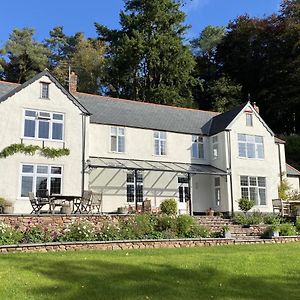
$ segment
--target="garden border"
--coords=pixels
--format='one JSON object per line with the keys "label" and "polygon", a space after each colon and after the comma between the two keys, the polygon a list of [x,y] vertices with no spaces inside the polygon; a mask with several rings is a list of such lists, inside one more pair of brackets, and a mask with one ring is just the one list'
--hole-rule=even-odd
{"label": "garden border", "polygon": [[231,245],[254,244],[280,244],[292,242],[300,242],[300,236],[285,236],[283,237],[279,237],[268,239],[246,240],[241,240],[221,238],[212,238],[190,239],[178,239],[156,240],[136,240],[114,241],[98,241],[76,242],[57,242],[49,243],[29,244],[7,245],[0,245],[0,253],[41,252],[75,251],[84,250],[119,250],[142,249],[165,248],[180,248],[195,247],[212,246]]}

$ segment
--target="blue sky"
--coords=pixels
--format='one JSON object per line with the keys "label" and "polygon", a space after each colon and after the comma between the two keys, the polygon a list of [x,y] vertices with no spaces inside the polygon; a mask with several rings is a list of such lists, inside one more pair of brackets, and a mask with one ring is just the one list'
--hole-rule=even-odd
{"label": "blue sky", "polygon": [[[57,0],[52,0],[48,2],[44,2],[39,0],[12,0],[8,1],[1,1],[0,34],[0,47],[2,47],[14,28],[32,27],[36,29],[36,33],[35,38],[40,41],[48,37],[49,32],[53,27],[62,25],[66,34],[73,34],[79,31],[84,32],[87,37],[96,37],[95,29],[93,24],[96,22],[103,24],[111,28],[118,28],[119,24],[119,13],[123,6],[123,0],[87,0],[83,1]],[[202,29],[209,25],[221,25],[225,26],[230,20],[234,20],[237,16],[246,13],[254,17],[260,17],[277,12],[280,6],[280,0],[187,0],[187,5],[183,8],[187,15],[186,23],[192,26],[187,35],[187,38],[193,38],[198,36]]]}

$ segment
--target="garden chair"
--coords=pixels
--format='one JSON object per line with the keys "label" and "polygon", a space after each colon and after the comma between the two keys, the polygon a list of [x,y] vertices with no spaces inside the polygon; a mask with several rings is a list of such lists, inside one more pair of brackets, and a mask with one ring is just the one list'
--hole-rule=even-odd
{"label": "garden chair", "polygon": [[272,201],[273,209],[273,213],[279,212],[278,213],[282,216],[289,216],[291,211],[290,207],[290,203],[287,202],[280,199],[273,199]]}
{"label": "garden chair", "polygon": [[91,198],[91,208],[90,212],[91,212],[96,209],[97,211],[97,213],[102,213],[102,211],[100,212],[101,207],[102,209],[102,193],[94,193],[93,191]]}
{"label": "garden chair", "polygon": [[32,210],[30,214],[38,214],[44,205],[49,204],[49,202],[44,202],[42,199],[42,198],[35,197],[33,192],[29,192],[28,196],[33,210]]}
{"label": "garden chair", "polygon": [[85,190],[81,199],[80,204],[81,204],[80,213],[89,213],[91,210],[91,203],[92,191],[88,190]]}

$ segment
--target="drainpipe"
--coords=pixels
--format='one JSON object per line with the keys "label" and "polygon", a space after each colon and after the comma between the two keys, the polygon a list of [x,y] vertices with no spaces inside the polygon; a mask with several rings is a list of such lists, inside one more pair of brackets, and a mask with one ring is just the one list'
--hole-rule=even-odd
{"label": "drainpipe", "polygon": [[82,114],[82,170],[81,187],[81,196],[83,196],[85,183],[85,160],[86,136],[86,115],[84,114]]}
{"label": "drainpipe", "polygon": [[137,193],[138,189],[137,176],[138,178],[138,172],[135,168],[134,173],[134,182],[135,188],[134,186],[135,194],[135,203],[136,213],[138,209]]}
{"label": "drainpipe", "polygon": [[282,171],[281,156],[280,145],[279,143],[277,144],[278,148],[279,164],[280,180],[280,184],[282,184],[283,178]]}
{"label": "drainpipe", "polygon": [[190,173],[187,173],[188,182],[189,198],[189,213],[191,217],[193,214],[192,199],[191,181],[191,178]]}
{"label": "drainpipe", "polygon": [[230,186],[231,204],[231,214],[233,217],[234,211],[234,207],[233,192],[233,188],[232,171],[232,162],[231,147],[231,143],[230,130],[226,130],[227,134],[227,139],[228,157],[228,169],[226,170],[230,170],[229,178],[230,182]]}

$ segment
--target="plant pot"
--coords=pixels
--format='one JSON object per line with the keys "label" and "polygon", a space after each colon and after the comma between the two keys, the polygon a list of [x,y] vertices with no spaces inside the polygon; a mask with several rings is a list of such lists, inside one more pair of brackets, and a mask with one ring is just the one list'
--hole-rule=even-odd
{"label": "plant pot", "polygon": [[70,205],[63,205],[61,208],[61,213],[64,214],[71,214],[72,213],[72,209]]}
{"label": "plant pot", "polygon": [[13,214],[14,208],[13,206],[4,206],[3,211],[4,214]]}
{"label": "plant pot", "polygon": [[214,216],[214,210],[210,208],[209,208],[206,213],[207,213],[208,216]]}
{"label": "plant pot", "polygon": [[128,212],[128,208],[126,207],[118,207],[117,212],[119,214],[127,214]]}
{"label": "plant pot", "polygon": [[277,230],[273,230],[275,231],[270,231],[270,237],[279,237],[279,231]]}
{"label": "plant pot", "polygon": [[229,231],[225,231],[224,234],[224,238],[226,238],[230,239],[231,237],[231,232]]}

